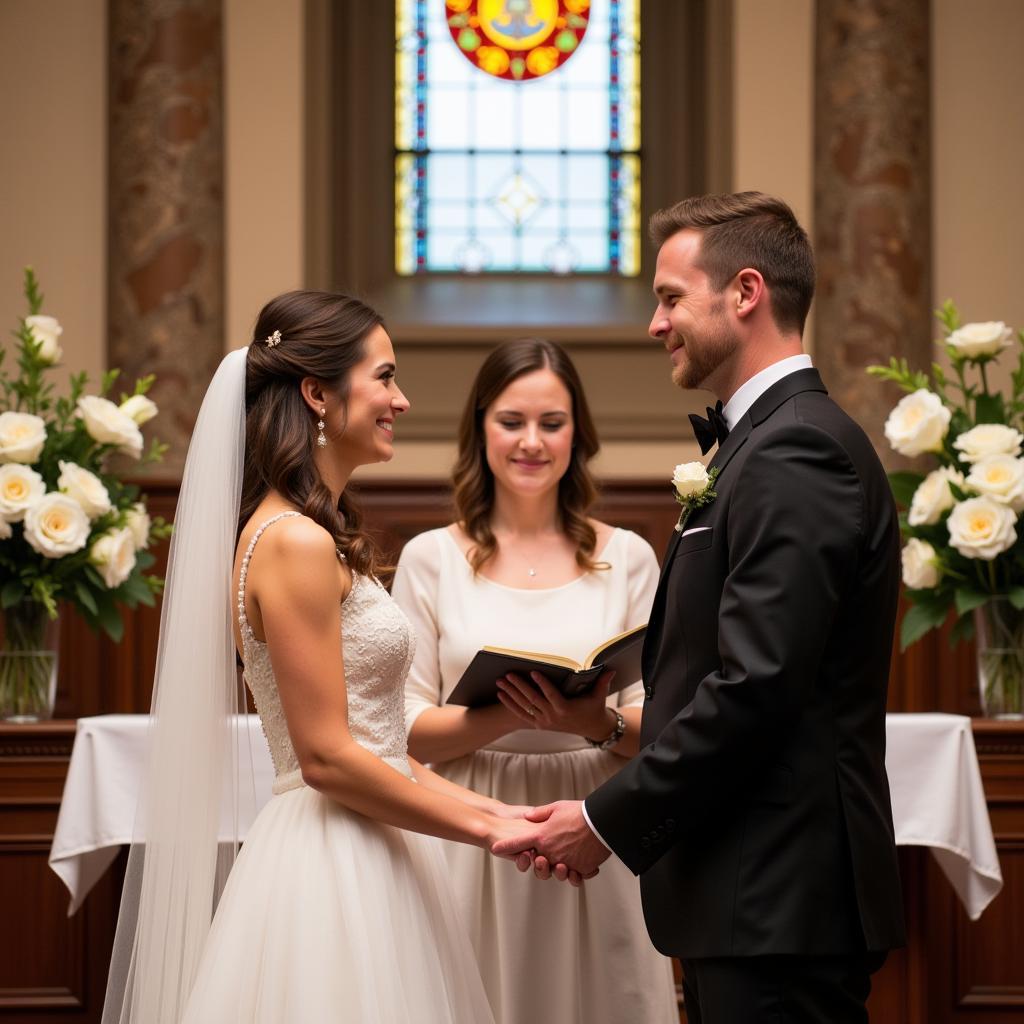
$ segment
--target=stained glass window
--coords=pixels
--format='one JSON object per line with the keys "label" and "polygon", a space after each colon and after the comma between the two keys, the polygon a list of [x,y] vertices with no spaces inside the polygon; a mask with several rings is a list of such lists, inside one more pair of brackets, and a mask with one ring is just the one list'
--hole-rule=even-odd
{"label": "stained glass window", "polygon": [[396,0],[396,269],[405,275],[428,272],[521,272],[638,274],[640,257],[639,0]]}

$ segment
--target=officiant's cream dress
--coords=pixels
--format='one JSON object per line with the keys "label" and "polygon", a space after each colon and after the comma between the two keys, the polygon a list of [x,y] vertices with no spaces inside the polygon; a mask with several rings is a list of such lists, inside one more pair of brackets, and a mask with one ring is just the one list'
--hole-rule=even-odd
{"label": "officiant's cream dress", "polygon": [[[638,881],[616,857],[606,860],[597,876],[579,889],[554,881],[543,882],[478,849],[451,843],[446,846],[451,872],[497,1024],[678,1024],[671,964],[652,948],[643,920]],[[425,709],[442,705],[477,650],[486,645],[558,654],[582,661],[590,651],[614,635],[647,621],[658,579],[658,565],[649,544],[631,531],[616,529],[599,556],[611,569],[590,573],[566,585],[544,590],[522,590],[475,576],[449,529],[424,532],[405,545],[391,594],[418,630],[417,648],[406,686],[406,724],[409,729]],[[598,751],[577,735],[525,729],[511,733],[474,754],[432,767],[458,784],[509,803],[537,805],[560,799],[583,798],[626,763],[613,753]],[[609,698],[609,706],[641,706],[644,691],[639,681]]]}
{"label": "officiant's cream dress", "polygon": [[[274,796],[262,809],[245,840],[222,895],[183,1020],[187,1024],[478,1024],[493,1020],[469,941],[453,899],[442,840],[388,826],[356,813],[305,785],[290,740],[267,647],[254,636],[243,611],[247,566],[259,538],[285,512],[262,525],[252,539],[242,565],[239,599],[246,679],[254,695],[275,766]],[[402,774],[410,776],[403,719],[403,686],[416,640],[405,617],[377,581],[353,573],[352,588],[339,610],[339,642],[343,644],[350,730],[356,740]]]}

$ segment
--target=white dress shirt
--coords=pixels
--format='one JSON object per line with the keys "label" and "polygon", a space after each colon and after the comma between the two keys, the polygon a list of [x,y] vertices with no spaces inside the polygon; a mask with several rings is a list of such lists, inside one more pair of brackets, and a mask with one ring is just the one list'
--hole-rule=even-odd
{"label": "white dress shirt", "polygon": [[[723,407],[723,415],[731,431],[761,395],[781,379],[797,371],[812,368],[812,361],[809,355],[802,353],[781,360],[760,371],[743,383]],[[613,852],[591,821],[584,801],[582,805],[582,814],[588,826],[597,838],[609,851]]]}

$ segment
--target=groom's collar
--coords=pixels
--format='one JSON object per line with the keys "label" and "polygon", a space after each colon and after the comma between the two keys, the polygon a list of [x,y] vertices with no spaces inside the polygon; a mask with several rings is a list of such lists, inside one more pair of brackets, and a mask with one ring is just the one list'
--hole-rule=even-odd
{"label": "groom's collar", "polygon": [[780,380],[795,372],[812,368],[812,363],[809,355],[801,353],[781,360],[761,370],[742,384],[724,406],[723,412],[730,429],[734,429],[744,415],[764,393]]}

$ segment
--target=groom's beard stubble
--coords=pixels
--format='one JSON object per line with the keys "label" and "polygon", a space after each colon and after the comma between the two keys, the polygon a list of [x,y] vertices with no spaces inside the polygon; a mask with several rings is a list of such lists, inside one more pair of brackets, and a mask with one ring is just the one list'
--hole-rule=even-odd
{"label": "groom's beard stubble", "polygon": [[[678,387],[685,390],[692,390],[710,387],[708,383],[715,371],[735,353],[739,345],[739,338],[730,330],[724,315],[724,298],[713,305],[710,312],[713,323],[700,335],[692,334],[684,340],[685,360],[672,369],[672,381]],[[712,385],[709,390],[715,391]]]}

